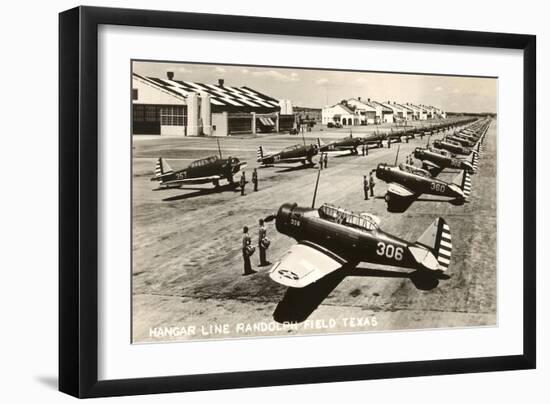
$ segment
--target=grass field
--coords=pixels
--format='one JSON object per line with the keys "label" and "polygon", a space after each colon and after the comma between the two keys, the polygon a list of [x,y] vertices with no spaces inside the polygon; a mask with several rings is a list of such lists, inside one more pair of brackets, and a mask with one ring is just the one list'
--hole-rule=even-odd
{"label": "grass field", "polygon": [[[330,332],[345,332],[496,325],[497,319],[496,221],[496,121],[492,122],[486,137],[486,152],[480,159],[479,172],[473,176],[470,203],[460,206],[427,198],[416,202],[404,213],[387,213],[384,197],[387,185],[378,180],[375,190],[376,198],[364,201],[361,177],[382,162],[394,163],[398,144],[392,144],[391,148],[371,149],[368,156],[330,157],[328,169],[322,171],[316,205],[327,202],[359,212],[367,211],[380,217],[382,230],[410,241],[416,240],[435,217],[441,216],[450,224],[453,240],[453,256],[448,272],[450,277],[431,290],[420,290],[404,275],[363,264],[349,276],[336,279],[308,321],[296,327],[284,327],[268,333],[258,328],[249,332],[236,330],[235,324],[268,324],[274,328],[273,313],[287,291],[268,277],[269,267],[257,268],[258,254],[251,258],[257,274],[242,277],[243,267],[241,249],[242,226],[249,225],[254,244],[257,239],[257,220],[275,212],[283,202],[296,202],[300,205],[311,205],[317,169],[259,168],[260,190],[254,193],[248,184],[245,197],[237,190],[212,193],[209,184],[187,189],[153,191],[157,183],[150,182],[157,156],[166,158],[174,169],[181,168],[195,159],[217,154],[216,140],[207,138],[145,137],[134,136],[133,146],[133,342],[181,339],[243,337],[253,336],[322,333],[330,321]],[[219,139],[225,156],[232,155],[248,162],[247,179],[256,165],[256,148],[260,143],[265,149],[276,151],[286,146],[302,142],[302,137],[286,135],[263,135],[256,137],[230,138]],[[150,334],[150,328],[194,326],[198,328],[229,324],[229,332],[200,333],[157,337]],[[272,243],[268,253],[269,260],[274,263],[295,241],[278,233],[271,224],[267,233]],[[305,141],[312,144],[317,136],[326,141],[346,135],[349,129],[306,133]],[[427,144],[426,138],[400,143],[399,162],[416,147]],[[439,177],[450,182],[456,174],[444,172]],[[374,130],[367,126],[362,133]]]}

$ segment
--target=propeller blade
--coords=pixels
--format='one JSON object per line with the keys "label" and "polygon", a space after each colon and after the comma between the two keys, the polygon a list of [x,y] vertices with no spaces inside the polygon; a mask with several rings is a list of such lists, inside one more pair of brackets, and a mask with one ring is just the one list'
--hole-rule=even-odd
{"label": "propeller blade", "polygon": [[322,165],[320,163],[319,167],[316,182],[313,196],[312,205],[312,209],[316,208],[315,207],[316,194],[317,194],[319,179],[320,179],[321,169]]}
{"label": "propeller blade", "polygon": [[397,166],[398,157],[400,148],[400,144],[399,143],[398,148],[396,154],[396,156],[394,166]]}
{"label": "propeller blade", "polygon": [[276,214],[271,214],[269,215],[264,218],[264,222],[271,222],[276,219]]}

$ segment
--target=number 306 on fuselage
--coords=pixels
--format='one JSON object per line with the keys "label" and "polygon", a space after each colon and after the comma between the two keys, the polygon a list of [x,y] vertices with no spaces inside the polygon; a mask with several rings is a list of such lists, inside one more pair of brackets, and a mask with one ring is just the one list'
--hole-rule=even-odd
{"label": "number 306 on fuselage", "polygon": [[452,246],[450,228],[442,218],[436,219],[424,232],[416,242],[409,242],[385,232],[379,228],[379,218],[366,213],[360,214],[326,204],[317,209],[300,207],[295,204],[283,204],[275,217],[277,231],[299,241],[270,269],[270,277],[278,283],[295,288],[302,288],[345,266],[355,266],[362,262],[406,268],[426,274],[439,274],[447,269],[450,263]]}

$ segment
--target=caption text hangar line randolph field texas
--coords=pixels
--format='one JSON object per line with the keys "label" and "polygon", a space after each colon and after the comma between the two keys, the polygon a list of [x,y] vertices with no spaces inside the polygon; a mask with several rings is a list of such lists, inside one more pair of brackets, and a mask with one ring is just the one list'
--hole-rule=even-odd
{"label": "caption text hangar line randolph field texas", "polygon": [[378,73],[134,61],[132,79],[133,194],[132,343],[190,340],[480,326],[497,325],[496,208],[497,78]]}

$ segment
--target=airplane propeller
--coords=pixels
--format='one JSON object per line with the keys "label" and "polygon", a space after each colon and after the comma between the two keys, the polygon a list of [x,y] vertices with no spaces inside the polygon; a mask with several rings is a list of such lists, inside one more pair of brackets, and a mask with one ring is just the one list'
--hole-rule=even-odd
{"label": "airplane propeller", "polygon": [[316,208],[315,207],[315,201],[318,188],[319,178],[320,180],[321,168],[323,166],[319,165],[319,169],[318,170],[316,182],[314,191],[312,203],[312,209]]}
{"label": "airplane propeller", "polygon": [[398,148],[396,154],[394,166],[397,166],[399,152],[400,148],[400,144],[399,143]]}

